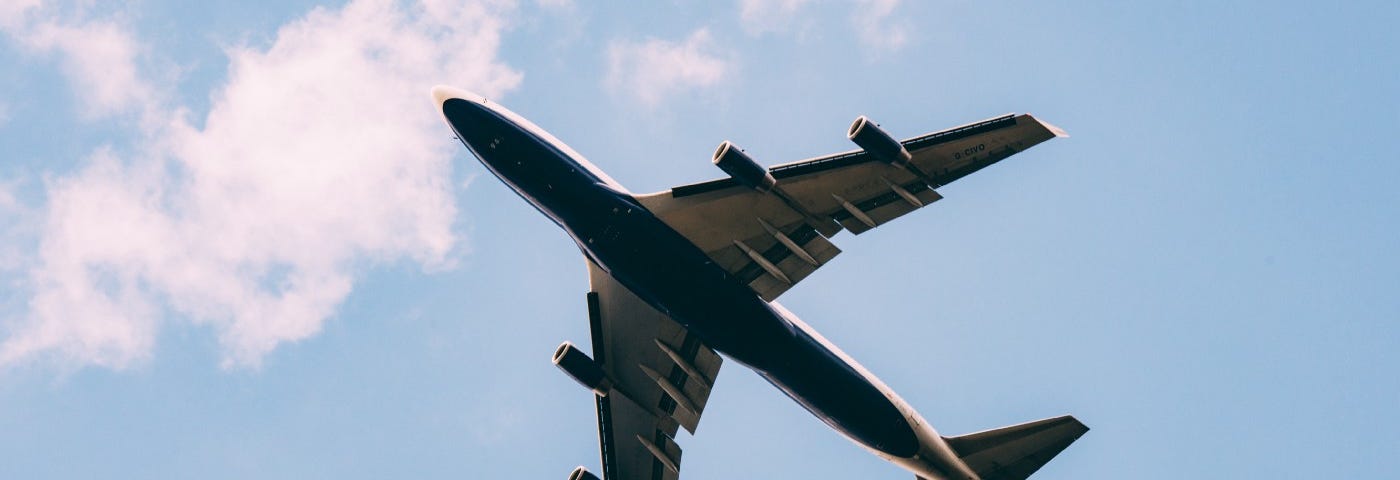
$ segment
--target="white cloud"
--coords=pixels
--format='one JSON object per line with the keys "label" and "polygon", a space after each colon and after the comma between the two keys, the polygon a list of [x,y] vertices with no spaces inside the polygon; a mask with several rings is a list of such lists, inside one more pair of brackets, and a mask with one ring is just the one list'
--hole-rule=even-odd
{"label": "white cloud", "polygon": [[153,97],[149,86],[139,75],[137,58],[143,50],[124,28],[112,21],[98,21],[74,25],[51,21],[30,26],[20,33],[21,41],[30,48],[42,52],[58,52],[66,74],[80,100],[80,111],[85,117],[96,118],[119,112],[131,107],[151,104]]}
{"label": "white cloud", "polygon": [[739,0],[741,23],[747,33],[753,35],[786,31],[790,28],[798,12],[811,0]]}
{"label": "white cloud", "polygon": [[[79,98],[79,113],[83,118],[94,119],[108,116],[136,107],[145,107],[147,115],[153,113],[155,96],[149,84],[141,77],[140,60],[146,49],[115,19],[84,19],[82,12],[88,9],[89,4],[58,5],[40,0],[15,0],[0,7],[0,31],[7,34],[19,45],[31,53],[52,54],[57,57],[68,80]],[[79,13],[58,14],[66,6]]]}
{"label": "white cloud", "polygon": [[[180,111],[164,111],[137,155],[98,151],[73,175],[49,180],[38,232],[38,256],[28,274],[29,314],[9,321],[0,350],[0,365],[48,357],[74,364],[121,368],[149,357],[161,323],[194,322],[217,331],[227,367],[254,366],[277,345],[314,336],[353,287],[357,272],[369,264],[409,259],[429,268],[450,266],[456,241],[451,161],[456,151],[426,92],[429,85],[451,82],[494,97],[516,86],[522,77],[495,58],[504,26],[502,7],[482,4],[426,0],[407,8],[392,0],[354,0],[341,9],[319,9],[281,28],[269,49],[235,48],[230,51],[229,79],[216,93],[202,128],[189,124]],[[81,84],[86,71],[108,59],[75,54],[76,68],[66,70]],[[138,84],[150,92],[159,91],[132,66]],[[154,102],[150,95],[115,102]]]}
{"label": "white cloud", "polygon": [[906,43],[908,35],[907,22],[897,18],[892,18],[894,11],[899,5],[902,0],[857,0],[852,18],[854,27],[862,43],[870,47],[886,51],[896,51]]}
{"label": "white cloud", "polygon": [[41,5],[42,0],[6,0],[0,3],[0,28],[9,28],[21,22],[23,17],[31,10]]}
{"label": "white cloud", "polygon": [[694,32],[682,42],[671,42],[653,38],[638,42],[614,41],[609,45],[607,53],[609,65],[606,82],[614,92],[633,96],[646,106],[657,106],[665,97],[687,90],[703,89],[717,85],[735,70],[732,61],[717,53],[707,29],[702,28]]}

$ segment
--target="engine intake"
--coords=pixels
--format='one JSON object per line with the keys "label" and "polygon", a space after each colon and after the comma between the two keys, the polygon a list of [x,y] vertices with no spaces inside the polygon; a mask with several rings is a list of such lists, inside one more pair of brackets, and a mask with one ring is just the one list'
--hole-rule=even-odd
{"label": "engine intake", "polygon": [[601,480],[597,476],[588,471],[584,466],[578,466],[568,475],[568,480]]}
{"label": "engine intake", "polygon": [[556,350],[552,358],[553,363],[580,384],[589,389],[599,396],[607,396],[612,384],[603,370],[587,355],[574,346],[571,342],[564,341]]}
{"label": "engine intake", "polygon": [[777,182],[767,169],[761,166],[731,142],[725,141],[717,148],[712,159],[713,163],[739,183],[762,192],[766,192],[772,189]]}
{"label": "engine intake", "polygon": [[912,157],[905,147],[883,130],[866,116],[862,115],[855,119],[848,131],[848,138],[866,151],[882,161],[897,166],[906,165]]}

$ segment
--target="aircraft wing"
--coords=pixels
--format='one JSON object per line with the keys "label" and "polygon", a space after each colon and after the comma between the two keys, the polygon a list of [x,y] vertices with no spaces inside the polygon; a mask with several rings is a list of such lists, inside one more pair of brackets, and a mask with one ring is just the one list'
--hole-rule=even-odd
{"label": "aircraft wing", "polygon": [[857,235],[943,198],[935,189],[1049,139],[1066,135],[1059,129],[1027,114],[1002,116],[897,142],[911,155],[905,167],[889,163],[863,149],[770,167],[768,171],[777,182],[769,192],[761,192],[729,178],[676,187],[667,191],[638,196],[638,201],[765,299],[771,301],[841,252],[827,238],[844,228]]}
{"label": "aircraft wing", "polygon": [[589,266],[591,291],[588,296],[594,360],[611,381],[605,396],[596,396],[604,480],[677,480],[682,451],[674,440],[679,425],[693,434],[704,409],[723,359],[684,328],[637,297],[632,292],[590,261]]}

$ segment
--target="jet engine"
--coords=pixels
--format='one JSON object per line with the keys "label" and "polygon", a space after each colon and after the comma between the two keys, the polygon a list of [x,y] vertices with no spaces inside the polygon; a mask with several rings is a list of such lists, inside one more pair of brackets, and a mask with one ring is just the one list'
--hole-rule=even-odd
{"label": "jet engine", "polygon": [[725,141],[717,148],[712,159],[714,164],[733,178],[736,182],[762,192],[769,192],[777,182],[769,171],[760,165],[731,142]]}
{"label": "jet engine", "polygon": [[882,161],[897,166],[903,166],[910,161],[911,155],[903,145],[892,137],[867,117],[862,115],[855,119],[848,131],[848,138],[866,151]]}
{"label": "jet engine", "polygon": [[600,480],[597,476],[588,471],[585,467],[579,466],[572,471],[568,477],[568,480]]}
{"label": "jet engine", "polygon": [[604,371],[587,355],[574,346],[571,342],[565,341],[557,349],[552,358],[553,363],[580,384],[589,389],[599,396],[607,396],[608,392],[612,385]]}

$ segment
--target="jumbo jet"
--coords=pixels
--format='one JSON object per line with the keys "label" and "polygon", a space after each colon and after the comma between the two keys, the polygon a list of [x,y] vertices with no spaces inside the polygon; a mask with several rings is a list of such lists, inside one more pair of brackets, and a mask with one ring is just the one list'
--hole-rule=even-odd
{"label": "jumbo jet", "polygon": [[[1089,429],[1070,415],[959,436],[944,436],[879,379],[774,300],[841,252],[829,239],[843,229],[858,235],[943,198],[936,189],[1064,132],[1029,115],[1007,115],[898,141],[862,115],[846,131],[856,150],[765,168],[732,143],[722,142],[711,159],[728,177],[649,194],[631,193],[563,142],[505,107],[467,91],[439,85],[430,91],[440,112],[457,137],[494,175],[570,235],[587,259],[590,287],[586,301],[591,330],[591,356],[568,341],[558,346],[552,362],[595,395],[603,480],[677,480],[683,455],[675,439],[679,427],[694,433],[725,357],[750,368],[833,429],[874,454],[927,480],[1024,480]],[[579,466],[568,475],[570,480],[599,480],[596,475]]]}

